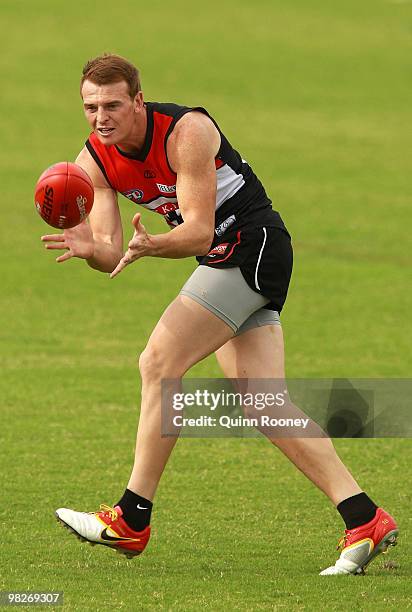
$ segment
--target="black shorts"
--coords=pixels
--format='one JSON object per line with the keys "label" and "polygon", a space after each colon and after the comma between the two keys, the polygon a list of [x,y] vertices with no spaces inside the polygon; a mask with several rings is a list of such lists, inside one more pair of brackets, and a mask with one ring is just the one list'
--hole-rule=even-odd
{"label": "black shorts", "polygon": [[248,286],[271,301],[264,308],[281,312],[286,299],[292,271],[293,261],[293,253],[290,236],[286,230],[276,227],[265,226],[241,230],[222,236],[218,243],[213,245],[209,253],[200,260],[199,264],[218,268],[239,267]]}

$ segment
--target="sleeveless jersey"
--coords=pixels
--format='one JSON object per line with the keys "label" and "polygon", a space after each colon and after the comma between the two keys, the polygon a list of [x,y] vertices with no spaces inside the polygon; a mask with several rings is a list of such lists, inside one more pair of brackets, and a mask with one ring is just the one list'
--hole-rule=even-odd
{"label": "sleeveless jersey", "polygon": [[215,159],[217,186],[215,224],[215,239],[211,246],[218,244],[220,238],[230,227],[230,233],[246,227],[270,226],[286,229],[278,212],[274,211],[263,187],[249,165],[231,145],[207,111],[201,107],[189,107],[168,103],[147,102],[147,129],[143,148],[136,154],[125,153],[115,145],[105,146],[93,132],[86,143],[86,147],[98,165],[110,186],[134,203],[162,215],[168,224],[173,227],[183,222],[179,207],[176,189],[176,175],[171,168],[168,161],[166,151],[167,140],[178,120],[189,111],[198,111],[208,115],[219,131],[221,138],[221,146]]}

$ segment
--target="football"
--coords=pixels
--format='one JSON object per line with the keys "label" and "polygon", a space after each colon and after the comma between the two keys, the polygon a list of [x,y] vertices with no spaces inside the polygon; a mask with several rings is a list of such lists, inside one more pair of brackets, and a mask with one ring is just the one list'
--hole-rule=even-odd
{"label": "football", "polygon": [[35,190],[35,205],[38,212],[45,222],[55,228],[62,229],[71,228],[82,222],[89,214],[92,208],[94,197],[94,190],[92,182],[86,171],[76,164],[69,162],[59,162],[46,169],[38,179]]}

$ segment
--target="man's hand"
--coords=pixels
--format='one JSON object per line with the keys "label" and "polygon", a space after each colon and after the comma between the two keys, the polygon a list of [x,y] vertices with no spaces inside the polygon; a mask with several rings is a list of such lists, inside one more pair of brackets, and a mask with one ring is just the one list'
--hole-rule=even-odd
{"label": "man's hand", "polygon": [[47,250],[66,250],[68,251],[55,259],[59,263],[63,262],[73,257],[76,257],[88,260],[94,255],[94,243],[93,234],[87,219],[81,223],[73,228],[63,230],[63,234],[44,235],[40,238],[43,242],[52,243],[44,245]]}
{"label": "man's hand", "polygon": [[128,245],[128,249],[119,263],[110,275],[110,278],[113,278],[123,270],[126,266],[140,258],[151,254],[152,250],[152,245],[150,237],[147,233],[145,228],[140,221],[141,214],[137,212],[133,218],[132,223],[135,229],[133,237]]}

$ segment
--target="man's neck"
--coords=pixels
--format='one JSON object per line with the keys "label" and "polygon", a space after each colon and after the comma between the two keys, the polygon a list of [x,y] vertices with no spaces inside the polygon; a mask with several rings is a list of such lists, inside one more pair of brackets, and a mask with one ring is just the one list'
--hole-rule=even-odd
{"label": "man's neck", "polygon": [[133,128],[128,139],[121,143],[117,145],[119,149],[123,152],[130,154],[138,154],[143,148],[146,139],[147,129],[147,108],[145,104],[143,110],[143,111],[136,116],[136,120]]}

